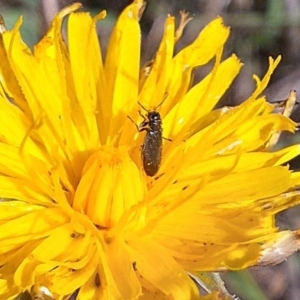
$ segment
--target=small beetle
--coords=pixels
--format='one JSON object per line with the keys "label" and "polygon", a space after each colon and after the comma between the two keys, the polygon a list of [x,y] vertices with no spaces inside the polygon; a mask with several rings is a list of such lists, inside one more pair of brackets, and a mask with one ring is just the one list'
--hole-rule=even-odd
{"label": "small beetle", "polygon": [[[165,101],[163,100],[153,111],[147,110],[141,103],[137,103],[147,112],[146,116],[139,111],[139,113],[143,119],[143,122],[139,126],[135,124],[139,132],[146,131],[146,136],[145,134],[144,142],[141,148],[142,159],[143,163],[143,167],[147,175],[152,177],[157,173],[161,162],[162,154],[162,138],[163,140],[162,131],[162,119],[160,115],[156,110]],[[129,117],[132,122],[134,121]]]}

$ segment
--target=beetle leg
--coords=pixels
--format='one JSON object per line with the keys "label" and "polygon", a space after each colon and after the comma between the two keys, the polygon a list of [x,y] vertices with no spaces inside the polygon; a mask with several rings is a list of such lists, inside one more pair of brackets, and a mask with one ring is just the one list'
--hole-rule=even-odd
{"label": "beetle leg", "polygon": [[148,122],[144,122],[140,124],[138,128],[139,133],[140,132],[145,131],[149,132],[151,130],[149,126],[149,123]]}
{"label": "beetle leg", "polygon": [[143,122],[147,121],[147,119],[143,113],[142,115],[142,113],[139,109],[138,111],[139,115],[143,118]]}
{"label": "beetle leg", "polygon": [[163,138],[163,139],[168,141],[171,142],[174,140],[164,137]]}
{"label": "beetle leg", "polygon": [[127,116],[130,121],[136,126],[138,132],[139,131],[140,131],[139,127],[133,120],[130,116]]}

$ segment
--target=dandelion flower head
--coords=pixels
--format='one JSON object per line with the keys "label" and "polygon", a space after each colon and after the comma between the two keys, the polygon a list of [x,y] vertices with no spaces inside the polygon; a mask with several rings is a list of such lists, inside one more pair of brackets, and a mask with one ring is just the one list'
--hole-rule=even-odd
{"label": "dandelion flower head", "polygon": [[[173,16],[167,17],[160,46],[150,65],[140,69],[140,36],[139,20],[142,1],[136,0],[122,12],[113,30],[105,59],[101,55],[101,46],[95,28],[105,16],[105,11],[92,18],[88,13],[77,11],[81,5],[76,3],[63,9],[55,18],[45,36],[30,50],[22,40],[20,34],[21,18],[12,30],[2,32],[0,42],[0,197],[7,200],[0,202],[0,299],[12,299],[25,290],[32,290],[37,286],[46,286],[55,299],[67,299],[77,290],[77,299],[199,299],[199,289],[189,275],[201,271],[236,270],[273,261],[270,249],[280,249],[291,254],[297,247],[297,232],[285,231],[279,232],[274,223],[274,214],[296,204],[299,198],[296,189],[300,182],[299,175],[283,165],[300,152],[300,146],[296,145],[270,153],[270,140],[275,133],[285,130],[293,132],[297,125],[287,117],[272,113],[273,108],[261,95],[280,59],[271,59],[268,71],[262,79],[255,77],[256,88],[252,95],[236,108],[213,109],[240,71],[242,64],[235,55],[222,60],[222,50],[230,32],[219,16],[206,26],[193,43],[174,55],[174,48],[184,24],[176,32]],[[162,122],[161,159],[157,173],[153,176],[146,174],[141,156],[141,147],[148,132],[138,132],[135,125],[147,120],[147,113],[157,110]],[[213,60],[213,67],[207,76],[192,87],[192,71]],[[67,16],[67,40],[63,38],[61,30],[63,19]]]}

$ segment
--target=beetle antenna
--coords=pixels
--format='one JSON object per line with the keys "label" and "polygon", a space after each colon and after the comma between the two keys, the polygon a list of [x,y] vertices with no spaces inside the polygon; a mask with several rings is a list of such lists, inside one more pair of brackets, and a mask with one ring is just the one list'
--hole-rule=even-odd
{"label": "beetle antenna", "polygon": [[164,98],[155,109],[156,110],[164,103],[167,98],[169,94],[167,93],[165,93]]}
{"label": "beetle antenna", "polygon": [[[156,106],[154,110],[156,111],[165,101],[167,98],[169,94],[167,93],[165,93],[164,98],[158,105],[159,106]],[[150,113],[150,111],[144,106],[139,102],[137,103],[148,113]]]}
{"label": "beetle antenna", "polygon": [[138,103],[147,113],[151,112],[143,106],[139,101]]}

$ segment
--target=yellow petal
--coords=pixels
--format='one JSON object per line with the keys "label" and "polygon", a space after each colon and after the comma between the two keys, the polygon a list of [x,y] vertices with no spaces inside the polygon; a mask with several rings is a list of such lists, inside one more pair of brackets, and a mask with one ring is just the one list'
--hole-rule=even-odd
{"label": "yellow petal", "polygon": [[[165,249],[153,241],[141,238],[140,241],[130,242],[131,252],[135,259],[137,270],[145,279],[164,293],[170,296],[174,299],[193,299],[197,293],[197,288],[191,279],[177,264],[172,258],[165,253]],[[156,253],[155,257],[152,253]]]}
{"label": "yellow petal", "polygon": [[107,80],[107,86],[106,101],[108,101],[108,105],[112,107],[112,114],[115,118],[121,111],[128,113],[137,97],[138,93],[139,63],[140,51],[140,31],[138,21],[138,16],[140,5],[141,4],[133,3],[123,11],[118,20],[109,41],[105,63],[105,72]]}

